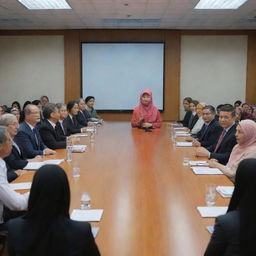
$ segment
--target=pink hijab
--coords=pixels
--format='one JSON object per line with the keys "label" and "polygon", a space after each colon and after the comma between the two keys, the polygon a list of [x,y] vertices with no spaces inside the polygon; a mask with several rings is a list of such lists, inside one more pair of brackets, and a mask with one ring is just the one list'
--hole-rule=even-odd
{"label": "pink hijab", "polygon": [[246,153],[247,151],[251,151],[251,149],[255,147],[256,149],[256,124],[254,121],[250,120],[246,119],[248,120],[244,120],[240,121],[238,125],[240,125],[241,128],[245,135],[245,140],[243,144],[237,144],[233,149],[231,153],[229,161],[227,164],[229,166],[233,165],[236,162],[240,159],[242,155]]}
{"label": "pink hijab", "polygon": [[[140,95],[140,102],[139,106],[138,106],[133,110],[136,112],[138,112],[140,117],[144,119],[144,122],[148,122],[151,123],[156,121],[157,120],[157,116],[158,110],[153,104],[152,95],[152,91],[148,90],[143,90]],[[150,103],[146,105],[142,103],[142,98],[143,94],[148,94],[151,98]]]}

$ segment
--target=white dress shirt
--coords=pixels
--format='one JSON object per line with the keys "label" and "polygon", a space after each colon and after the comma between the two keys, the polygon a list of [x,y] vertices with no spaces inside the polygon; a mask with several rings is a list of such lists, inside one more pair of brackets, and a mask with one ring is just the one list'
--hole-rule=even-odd
{"label": "white dress shirt", "polygon": [[24,194],[20,194],[14,191],[11,187],[7,180],[7,174],[6,176],[7,171],[5,162],[1,157],[0,160],[0,223],[4,222],[3,221],[3,207],[4,205],[10,209],[11,210],[19,210],[17,211],[26,210],[27,208],[28,202],[29,192],[28,192]]}
{"label": "white dress shirt", "polygon": [[191,131],[191,134],[197,134],[201,129],[204,124],[204,121],[202,117],[199,117],[199,118]]}

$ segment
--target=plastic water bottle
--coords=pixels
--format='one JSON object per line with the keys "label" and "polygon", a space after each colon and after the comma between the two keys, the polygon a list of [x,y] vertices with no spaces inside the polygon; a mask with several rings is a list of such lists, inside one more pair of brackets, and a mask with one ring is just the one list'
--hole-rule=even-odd
{"label": "plastic water bottle", "polygon": [[70,137],[67,137],[66,148],[66,152],[67,156],[66,157],[66,161],[72,161],[72,141]]}

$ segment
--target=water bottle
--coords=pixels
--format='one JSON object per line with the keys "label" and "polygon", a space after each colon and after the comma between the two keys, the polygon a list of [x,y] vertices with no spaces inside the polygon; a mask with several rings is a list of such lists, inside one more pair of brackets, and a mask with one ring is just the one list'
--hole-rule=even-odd
{"label": "water bottle", "polygon": [[66,161],[72,161],[72,141],[70,137],[67,137],[66,148],[66,152],[67,156],[66,157]]}

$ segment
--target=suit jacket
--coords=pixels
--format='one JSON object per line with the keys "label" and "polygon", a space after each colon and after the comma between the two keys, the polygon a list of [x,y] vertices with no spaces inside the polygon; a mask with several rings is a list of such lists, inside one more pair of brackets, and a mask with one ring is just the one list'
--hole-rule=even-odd
{"label": "suit jacket", "polygon": [[239,211],[235,210],[237,211],[232,211],[227,213],[227,214],[217,217],[214,229],[212,236],[205,253],[204,256],[239,256],[240,254],[240,241],[239,236],[240,230],[239,232],[240,224],[239,215]]}
{"label": "suit jacket", "polygon": [[202,128],[197,134],[197,138],[198,140],[201,144],[201,146],[207,148],[212,145],[216,143],[217,143],[217,141],[221,132],[222,132],[222,128],[219,124],[215,119],[213,119],[208,126],[206,130],[207,131],[204,131],[205,123]]}
{"label": "suit jacket", "polygon": [[[90,224],[86,222],[72,220],[66,217],[60,216],[54,222],[54,232],[58,236],[54,240],[55,247],[50,249],[54,250],[50,252],[48,247],[47,249],[47,240],[45,245],[42,238],[41,243],[37,242],[38,247],[34,247],[33,255],[54,255],[58,256],[59,254],[60,247],[65,247],[66,251],[67,251],[69,256],[83,256],[87,255],[94,256],[100,256],[100,253],[98,249],[92,234]],[[30,242],[32,238],[39,236],[40,239],[40,234],[34,232],[36,232],[27,220],[20,217],[20,218],[13,219],[8,222],[8,236],[9,256],[27,256],[24,252]],[[65,243],[63,246],[63,242]]]}
{"label": "suit jacket", "polygon": [[221,164],[225,165],[228,161],[232,150],[235,145],[237,144],[235,135],[237,126],[235,123],[228,131],[224,137],[222,141],[218,147],[216,152],[214,153],[215,148],[219,139],[219,137],[216,142],[216,143],[208,148],[207,149],[211,152],[210,157],[211,158],[217,159]]}
{"label": "suit jacket", "polygon": [[11,168],[16,170],[18,169],[22,169],[26,166],[28,162],[24,157],[21,151],[20,153],[15,146],[12,146],[12,152],[6,157],[4,159],[7,165]]}
{"label": "suit jacket", "polygon": [[81,128],[85,127],[81,125],[80,125],[77,120],[75,115],[74,117],[73,115],[73,122],[72,120],[69,115],[68,115],[66,119],[64,121],[67,128],[67,134],[68,136],[72,134],[79,133],[81,133]]}
{"label": "suit jacket", "polygon": [[87,126],[88,121],[89,121],[84,111],[83,112],[82,114],[81,111],[79,111],[76,117],[79,124],[84,127]]}
{"label": "suit jacket", "polygon": [[[36,126],[35,130],[35,134],[33,132],[29,126],[26,122],[20,123],[20,127],[18,132],[14,139],[14,140],[18,145],[25,158],[33,158],[37,155],[43,155],[43,150],[47,148],[45,144],[43,142],[40,135],[38,130]],[[35,136],[35,135],[36,134],[37,140],[37,142]]]}
{"label": "suit jacket", "polygon": [[39,130],[41,137],[44,143],[48,148],[53,149],[66,148],[66,136],[60,134],[64,132],[63,131],[61,132],[62,129],[59,122],[56,123],[56,125],[55,130],[53,127],[47,119],[45,119],[42,123]]}
{"label": "suit jacket", "polygon": [[9,183],[16,179],[18,176],[15,172],[15,170],[11,168],[10,167],[7,163],[6,165],[7,171],[7,180]]}
{"label": "suit jacket", "polygon": [[199,118],[197,114],[195,115],[194,115],[191,123],[188,127],[191,131],[198,120]]}
{"label": "suit jacket", "polygon": [[186,113],[183,120],[180,122],[182,123],[184,127],[188,127],[189,121],[192,114],[192,112],[190,111],[186,111]]}

